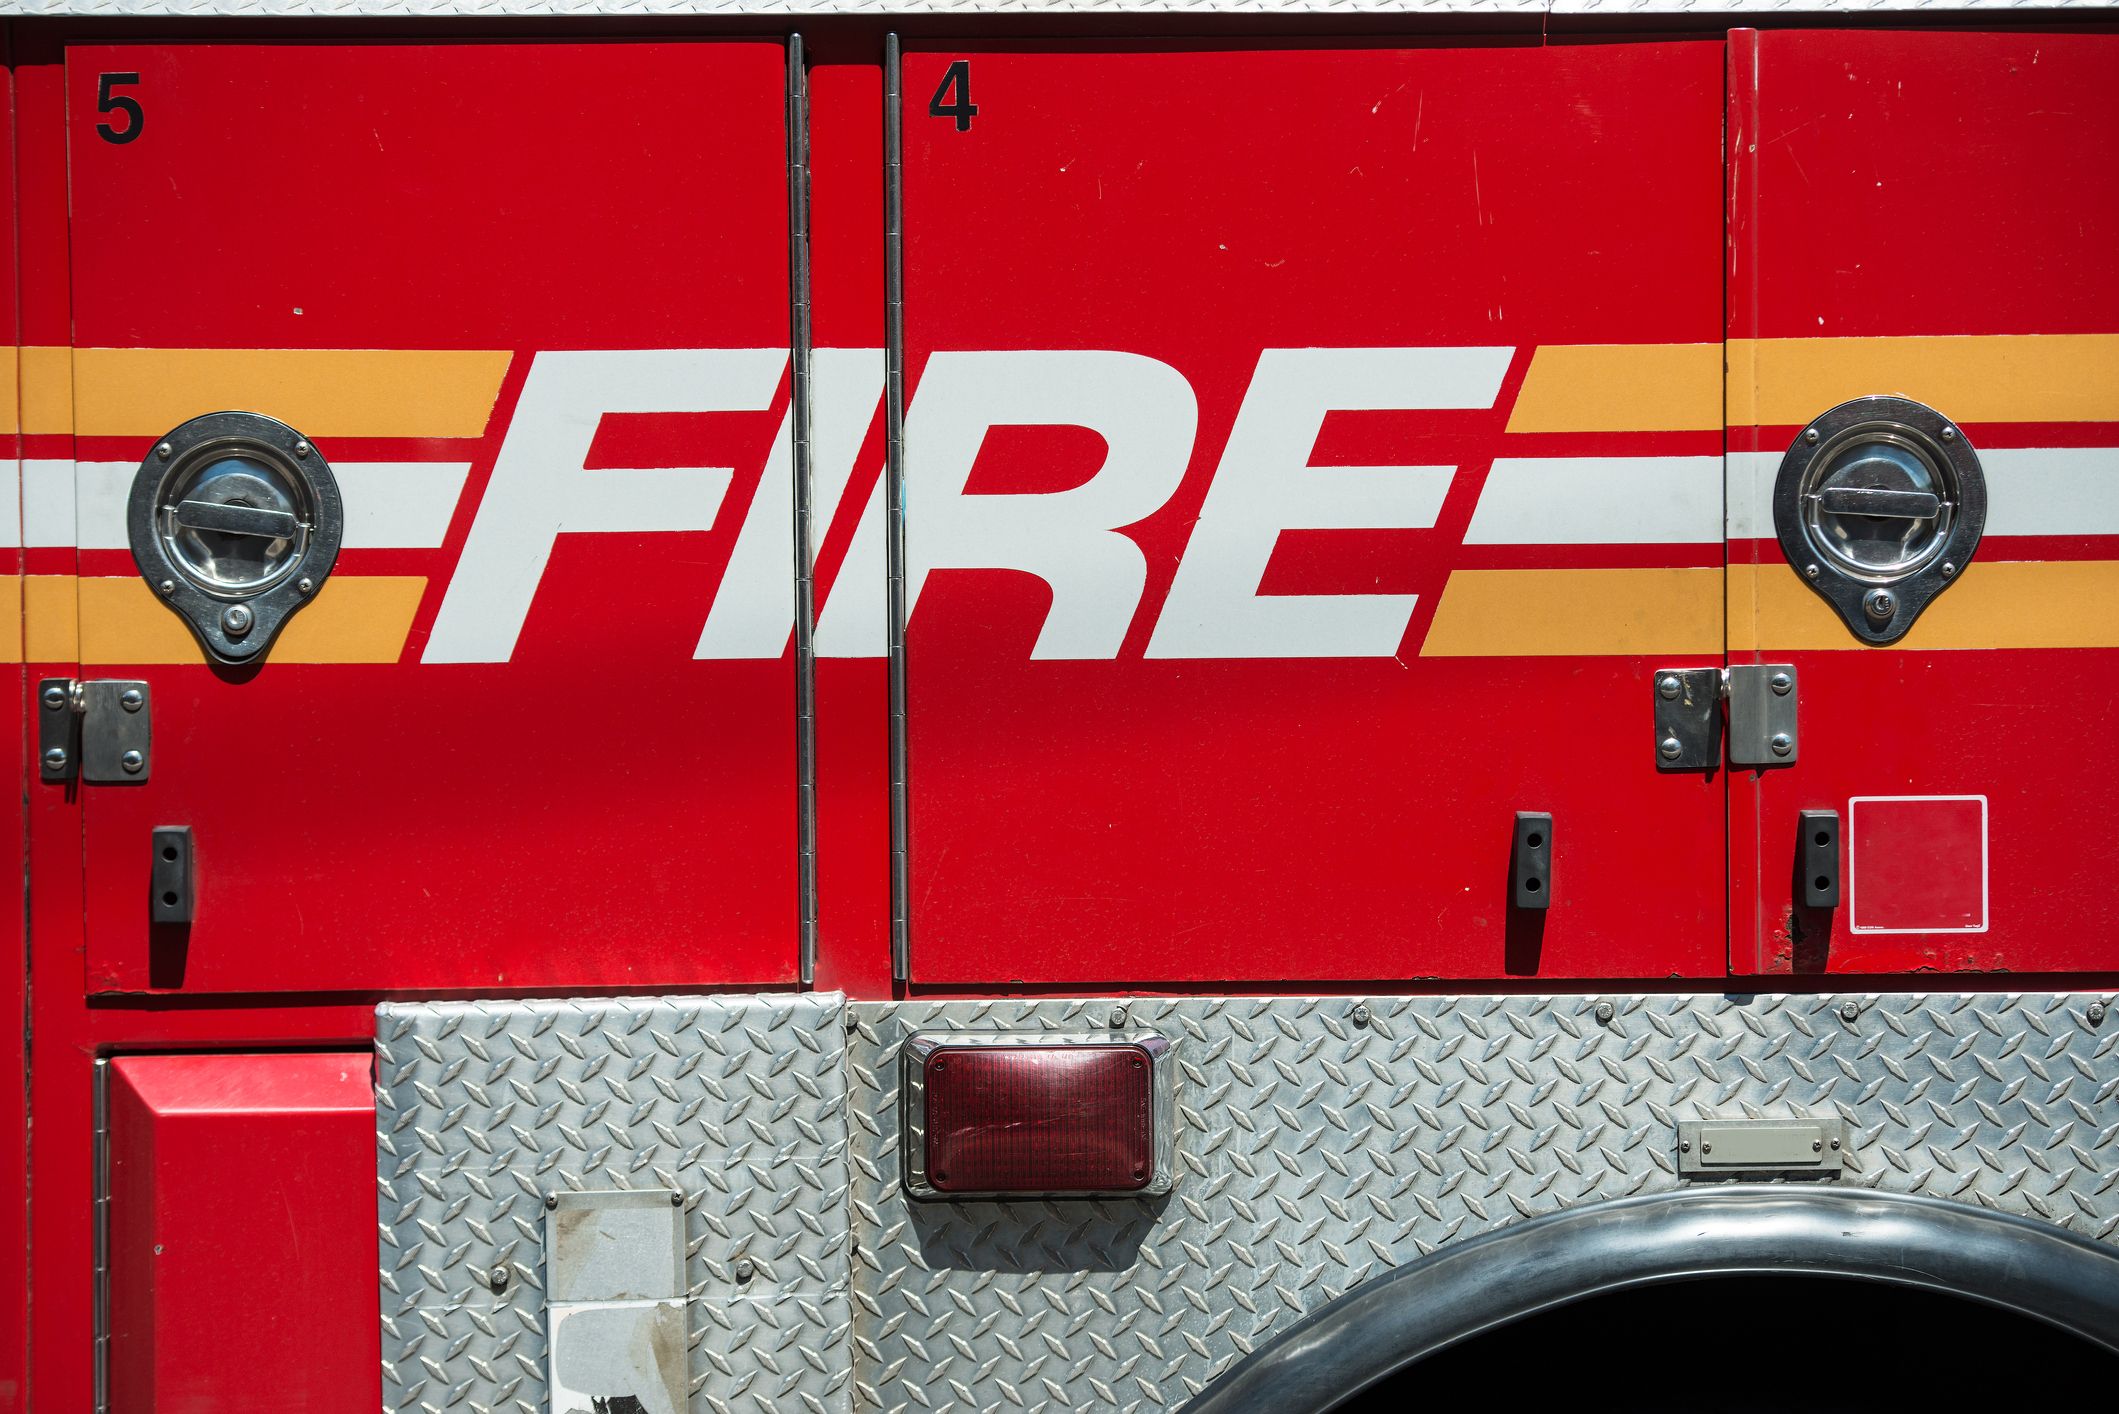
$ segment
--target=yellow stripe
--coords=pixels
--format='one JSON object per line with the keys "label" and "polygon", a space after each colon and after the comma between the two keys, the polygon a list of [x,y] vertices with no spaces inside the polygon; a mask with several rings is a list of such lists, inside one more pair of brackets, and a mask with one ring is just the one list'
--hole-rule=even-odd
{"label": "yellow stripe", "polygon": [[17,663],[23,659],[22,578],[18,575],[0,576],[0,621],[14,625],[14,630],[0,629],[0,662]]}
{"label": "yellow stripe", "polygon": [[19,430],[25,433],[69,434],[73,431],[72,377],[72,350],[64,347],[31,346],[19,349]]}
{"label": "yellow stripe", "polygon": [[2119,335],[1992,336],[1731,340],[1728,351],[1727,415],[1730,427],[1800,425],[1846,400],[1870,394],[1896,394],[1926,402],[1960,423],[2119,421]]}
{"label": "yellow stripe", "polygon": [[[1909,633],[1895,647],[1912,651],[2119,647],[2119,561],[2008,562],[1994,561],[1970,565],[1959,581],[1925,609]],[[1729,638],[1731,652],[1852,649],[1865,648],[1789,565],[1774,563],[1729,565]]]}
{"label": "yellow stripe", "polygon": [[4,378],[6,386],[16,391],[4,399],[4,407],[0,407],[0,435],[13,435],[19,431],[20,386],[19,373],[20,350],[13,346],[0,346],[0,378]]}
{"label": "yellow stripe", "polygon": [[1717,344],[1540,346],[1535,351],[1508,423],[1508,432],[1572,432],[1721,430],[1723,345]]}
{"label": "yellow stripe", "polygon": [[1459,570],[1449,577],[1421,652],[1422,656],[1720,655],[1723,647],[1722,572],[1718,567],[1578,570]]}
{"label": "yellow stripe", "polygon": [[[158,436],[194,416],[218,410],[256,411],[277,417],[313,437],[411,437],[466,438],[482,436],[511,356],[502,351],[108,349],[73,350],[76,431],[83,436]],[[24,422],[27,432],[64,432],[43,409],[34,412],[25,398]]]}
{"label": "yellow stripe", "polygon": [[[185,625],[136,577],[30,576],[25,583],[30,661],[94,664],[204,663],[205,657]],[[329,579],[314,601],[291,620],[269,653],[271,663],[396,663],[427,584],[425,577],[348,576]]]}

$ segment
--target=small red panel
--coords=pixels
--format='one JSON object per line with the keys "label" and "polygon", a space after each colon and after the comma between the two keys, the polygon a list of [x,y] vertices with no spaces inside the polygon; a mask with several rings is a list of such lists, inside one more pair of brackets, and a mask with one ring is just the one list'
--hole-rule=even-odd
{"label": "small red panel", "polygon": [[123,1411],[272,1409],[317,1414],[370,1414],[381,1405],[374,1183],[374,1116],[369,1057],[362,1053],[123,1057],[110,1063],[110,1408]]}
{"label": "small red panel", "polygon": [[1987,927],[1987,802],[1984,796],[1941,796],[1933,797],[1856,797],[1849,802],[1848,894],[1853,932],[1984,932]]}
{"label": "small red panel", "polygon": [[1154,1133],[1151,1066],[1143,1048],[1124,1045],[955,1047],[938,1049],[925,1062],[928,1180],[941,1192],[1091,1192],[1145,1188],[1153,1176]]}

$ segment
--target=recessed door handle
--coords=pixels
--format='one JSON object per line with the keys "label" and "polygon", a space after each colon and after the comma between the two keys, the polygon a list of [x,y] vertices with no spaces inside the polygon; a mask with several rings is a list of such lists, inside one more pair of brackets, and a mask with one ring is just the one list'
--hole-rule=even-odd
{"label": "recessed door handle", "polygon": [[300,527],[294,515],[282,511],[192,499],[184,501],[175,508],[175,523],[187,529],[272,539],[292,539]]}
{"label": "recessed door handle", "polygon": [[1828,513],[1861,515],[1884,518],[1915,520],[1936,518],[1942,507],[1941,499],[1932,493],[1878,488],[1832,487],[1817,494],[1821,509]]}

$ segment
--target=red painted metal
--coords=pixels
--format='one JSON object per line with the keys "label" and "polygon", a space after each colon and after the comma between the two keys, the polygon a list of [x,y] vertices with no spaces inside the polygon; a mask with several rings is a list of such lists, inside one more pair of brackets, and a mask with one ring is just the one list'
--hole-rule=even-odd
{"label": "red painted metal", "polygon": [[[0,1025],[5,1025],[11,1064],[0,1064],[0,1254],[0,1352],[0,1414],[12,1414],[26,1406],[28,1299],[26,1252],[28,1232],[27,995],[26,916],[23,907],[0,907]],[[0,239],[0,321],[19,345],[18,258],[15,211],[16,132],[12,70],[0,76]],[[0,751],[18,781],[25,767],[24,671],[21,665],[21,623],[0,626],[0,641],[11,645],[0,681]],[[0,856],[11,859],[17,878],[26,866],[23,806],[20,791],[0,792],[0,837],[8,841]],[[12,581],[19,606],[21,558],[18,542],[0,545],[0,576]],[[12,431],[0,436],[0,457],[20,459],[20,436]],[[19,428],[19,418],[9,417],[6,426]]]}
{"label": "red painted metal", "polygon": [[[2119,35],[2108,33],[1833,31],[1737,32],[1731,40],[1730,336],[1740,338],[2070,334],[2119,332],[2119,284],[2110,261],[2119,230]],[[1799,666],[1803,715],[1800,765],[1735,777],[1731,801],[1731,970],[1739,973],[2068,972],[2112,969],[2106,784],[2119,770],[2118,652],[2102,648],[1776,652],[1764,628],[1763,656]],[[1849,909],[1807,910],[1794,893],[1799,810],[1846,808],[1857,795],[1987,795],[1991,920],[1985,932],[1857,933]],[[2119,424],[1968,424],[1965,434],[1984,455],[2020,447],[2119,446]],[[1977,563],[2113,558],[2110,538],[1987,535]],[[1730,452],[1783,452],[1800,426],[1732,426]],[[1730,560],[1784,573],[1778,546],[1767,539],[1731,542]]]}
{"label": "red painted metal", "polygon": [[269,1408],[316,1414],[371,1414],[380,1404],[379,1298],[373,1218],[374,1113],[368,1053],[122,1057],[109,1064],[110,1407],[115,1411]]}
{"label": "red painted metal", "polygon": [[[1037,661],[1030,656],[1053,595],[1024,573],[949,569],[929,577],[910,620],[913,979],[924,986],[1132,983],[1197,986],[1261,979],[1711,976],[1722,971],[1723,780],[1654,772],[1647,756],[1648,671],[1697,657],[1419,657],[1429,619],[1452,568],[1512,561],[1459,547],[1492,457],[1591,451],[1613,439],[1503,433],[1534,344],[1711,343],[1719,339],[1722,46],[1711,41],[1559,46],[1476,43],[1422,48],[1002,45],[910,51],[904,60],[907,326],[915,427],[930,360],[941,350],[1104,349],[1149,356],[1178,370],[1198,401],[1198,433],[1183,481],[1166,505],[1123,531],[1145,557],[1146,590],[1114,661]],[[1287,533],[1268,569],[1265,593],[1419,595],[1397,658],[1156,660],[1144,655],[1263,348],[1494,347],[1516,350],[1492,410],[1337,414],[1311,455],[1317,465],[1458,465],[1433,530]],[[976,493],[1061,491],[1095,474],[1103,452],[1094,433],[990,433],[972,477]],[[1541,918],[1509,917],[1506,856],[1517,809],[1554,813],[1556,906]],[[979,114],[966,132],[928,106],[956,61],[968,58]],[[1648,546],[1618,552],[1618,564],[1716,564],[1713,546]],[[1611,547],[1516,550],[1517,566],[1613,564]],[[1720,438],[1699,432],[1636,440],[1628,449],[1715,454]],[[921,470],[914,461],[907,534],[920,554]]]}
{"label": "red painted metal", "polygon": [[[535,352],[556,349],[786,348],[788,335],[783,65],[777,42],[672,44],[125,46],[68,51],[77,343],[85,347],[503,349],[514,357],[485,435],[469,440],[317,441],[335,459],[470,461],[466,491],[439,549],[347,551],[336,574],[426,575],[429,583],[397,664],[274,664],[250,677],[188,666],[98,667],[151,681],[158,750],[148,786],[85,793],[90,989],[224,991],[658,988],[788,984],[795,974],[793,657],[695,662],[692,652],[786,404],[759,413],[611,416],[593,457],[603,467],[734,465],[723,513],[710,533],[560,535],[510,662],[422,664],[420,660]],[[201,901],[188,938],[148,938],[143,881],[147,830],[173,822],[195,830]],[[153,112],[141,141],[115,146],[94,136],[97,74],[137,71]],[[151,438],[83,438],[82,459],[137,460]],[[129,554],[84,551],[84,574],[133,575]]]}

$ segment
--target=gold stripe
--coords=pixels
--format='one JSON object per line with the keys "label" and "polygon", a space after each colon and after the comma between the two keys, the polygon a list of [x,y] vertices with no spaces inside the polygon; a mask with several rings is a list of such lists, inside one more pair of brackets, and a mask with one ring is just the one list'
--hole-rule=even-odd
{"label": "gold stripe", "polygon": [[[410,437],[469,438],[483,435],[511,356],[503,351],[129,349],[91,348],[73,351],[77,430],[81,436],[158,436],[194,416],[218,410],[255,411],[277,417],[313,437]],[[25,428],[32,432],[66,430],[36,423],[25,399]]]}
{"label": "gold stripe", "polygon": [[71,349],[63,347],[32,346],[19,349],[19,431],[29,434],[70,434],[74,431],[72,391],[73,370]]}
{"label": "gold stripe", "polygon": [[22,577],[17,574],[0,577],[0,620],[15,626],[13,631],[0,630],[0,662],[19,663],[23,660]]}
{"label": "gold stripe", "polygon": [[[29,661],[104,664],[202,663],[206,661],[194,638],[174,613],[156,598],[144,581],[134,577],[31,576],[24,583]],[[314,601],[291,620],[269,653],[273,663],[396,663],[427,584],[425,577],[349,576],[329,579]]]}
{"label": "gold stripe", "polygon": [[[2119,647],[2119,561],[1988,561],[1968,566],[1959,582],[1928,606],[1897,648],[1916,651]],[[1729,565],[1729,637],[1731,652],[1854,649],[1865,648],[1788,564]]]}
{"label": "gold stripe", "polygon": [[15,395],[4,400],[5,406],[0,408],[0,435],[13,435],[20,431],[21,384],[20,379],[20,349],[13,346],[0,346],[0,372],[0,377],[4,377],[6,385],[16,390]]}
{"label": "gold stripe", "polygon": [[1536,348],[1506,429],[1510,432],[1564,432],[1720,430],[1723,346],[1719,344],[1679,344],[1671,345],[1589,345],[1543,346]]}
{"label": "gold stripe", "polygon": [[1869,394],[1895,394],[1923,401],[1963,423],[2119,421],[2119,335],[1987,336],[1731,340],[1728,347],[1727,419],[1731,427],[1801,425],[1841,402]]}
{"label": "gold stripe", "polygon": [[1719,567],[1579,570],[1458,570],[1449,577],[1421,651],[1422,656],[1720,655],[1723,648],[1722,573]]}

